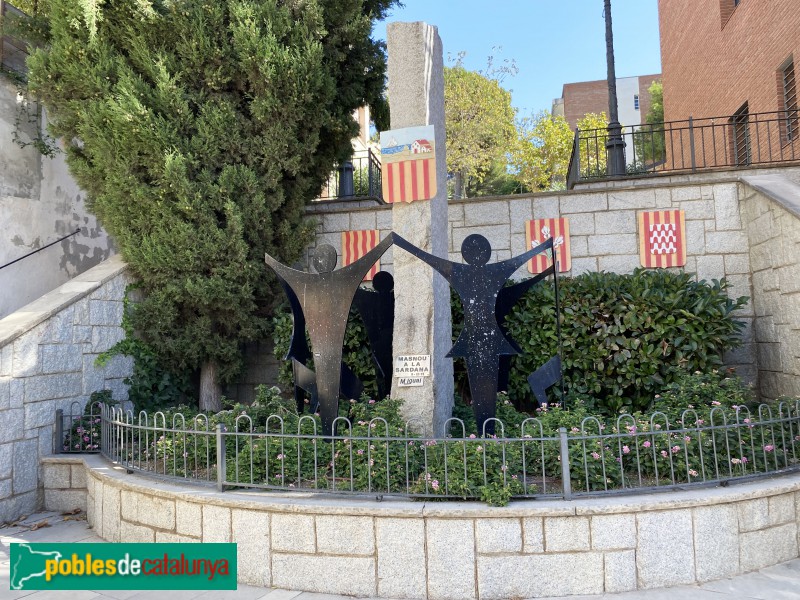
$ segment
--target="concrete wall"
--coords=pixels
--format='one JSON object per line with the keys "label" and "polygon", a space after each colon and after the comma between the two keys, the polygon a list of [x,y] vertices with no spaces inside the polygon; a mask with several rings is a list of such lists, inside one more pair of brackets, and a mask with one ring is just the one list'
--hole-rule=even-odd
{"label": "concrete wall", "polygon": [[92,392],[110,388],[117,400],[127,400],[127,389],[121,380],[132,372],[130,359],[116,357],[101,369],[95,366],[96,357],[124,336],[120,326],[125,288],[129,281],[125,264],[113,257],[0,321],[0,523],[34,511],[41,505],[41,482],[39,476],[39,458],[53,453],[54,444],[64,440],[54,440],[55,411],[60,408],[67,413],[74,401],[82,409]]}
{"label": "concrete wall", "polygon": [[439,600],[500,599],[611,593],[706,582],[762,568],[798,557],[798,516],[800,512],[800,478],[797,474],[735,486],[650,495],[559,501],[520,501],[498,509],[474,503],[377,501],[360,498],[309,497],[293,494],[218,493],[204,487],[168,484],[129,474],[96,455],[71,458],[53,457],[44,461],[45,508],[52,510],[86,509],[88,521],[98,535],[111,542],[237,542],[239,582],[255,585],[353,596]]}
{"label": "concrete wall", "polygon": [[784,395],[800,396],[800,185],[774,176],[744,177],[746,184],[742,191],[742,214],[746,224],[750,250],[755,314],[754,335],[759,367],[759,388],[763,398],[774,398]]}
{"label": "concrete wall", "polygon": [[[85,196],[69,174],[63,152],[52,158],[44,157],[32,146],[22,148],[12,141],[18,117],[22,113],[18,135],[27,142],[37,135],[36,122],[28,122],[23,103],[15,85],[0,75],[0,267],[80,228],[80,233],[0,271],[0,319],[107,258],[113,251],[111,242],[85,206]],[[26,110],[35,118],[37,114],[36,106],[32,105]]]}
{"label": "concrete wall", "polygon": [[[531,219],[569,217],[572,251],[572,276],[591,271],[631,272],[640,265],[638,252],[637,213],[644,210],[665,209],[681,209],[686,212],[687,262],[685,270],[704,280],[728,278],[731,297],[753,296],[747,235],[739,212],[740,188],[737,178],[726,178],[695,176],[686,181],[668,181],[624,187],[607,187],[568,192],[451,201],[449,208],[449,259],[461,262],[460,247],[464,238],[474,232],[487,236],[494,250],[492,260],[503,260],[525,251],[525,222]],[[309,209],[319,221],[317,244],[330,243],[341,253],[341,232],[350,229],[379,229],[383,238],[391,229],[391,206],[373,207],[330,204]],[[756,381],[755,355],[752,330],[753,306],[752,302],[737,315],[746,325],[743,334],[744,346],[725,357],[726,362],[752,383]],[[382,268],[392,271],[393,248],[382,257]],[[524,266],[516,273],[516,277],[527,276]]]}

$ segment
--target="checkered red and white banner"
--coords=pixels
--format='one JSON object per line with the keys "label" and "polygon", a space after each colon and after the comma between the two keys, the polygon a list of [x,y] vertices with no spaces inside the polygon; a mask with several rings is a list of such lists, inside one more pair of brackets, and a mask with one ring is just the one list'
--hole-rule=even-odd
{"label": "checkered red and white banner", "polygon": [[[567,217],[557,219],[536,219],[527,221],[525,229],[526,233],[526,251],[544,242],[551,237],[553,238],[553,245],[556,257],[559,264],[558,272],[568,272],[571,268],[571,262],[569,224]],[[528,269],[531,274],[538,274],[547,269],[553,262],[553,257],[546,251],[536,256],[528,262]]]}
{"label": "checkered red and white banner", "polygon": [[639,232],[640,263],[647,268],[657,268],[678,267],[686,265],[685,226],[684,212],[680,210],[668,210],[666,211],[656,211],[640,212],[638,216]]}
{"label": "checkered red and white banner", "polygon": [[[346,266],[354,262],[378,245],[380,239],[378,230],[357,230],[342,232],[342,267]],[[380,271],[380,260],[377,260],[364,278],[364,281],[371,281],[375,275]]]}

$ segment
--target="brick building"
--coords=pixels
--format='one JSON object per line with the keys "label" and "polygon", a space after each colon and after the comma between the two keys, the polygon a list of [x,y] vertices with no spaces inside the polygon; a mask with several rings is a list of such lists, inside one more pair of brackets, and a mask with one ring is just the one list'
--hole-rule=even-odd
{"label": "brick building", "polygon": [[[772,160],[797,160],[800,156],[795,69],[796,60],[800,60],[800,0],[659,0],[659,13],[664,94],[665,121],[696,119],[716,117],[714,134],[728,136],[727,164],[746,164],[763,161],[765,154]],[[701,125],[707,138],[711,131],[710,120]]]}
{"label": "brick building", "polygon": [[[553,116],[563,115],[574,131],[578,120],[588,113],[608,113],[608,97],[607,80],[602,80],[571,83],[564,84],[561,97],[553,101]],[[621,78],[616,80],[620,122],[625,126],[629,127],[641,124],[650,107],[650,95],[648,89],[653,82],[662,78],[660,74]]]}

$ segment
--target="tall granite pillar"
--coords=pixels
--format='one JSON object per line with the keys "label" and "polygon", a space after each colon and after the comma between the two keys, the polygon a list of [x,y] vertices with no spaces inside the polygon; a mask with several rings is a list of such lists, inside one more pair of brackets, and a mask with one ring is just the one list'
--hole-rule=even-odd
{"label": "tall granite pillar", "polygon": [[[436,28],[423,22],[389,24],[387,28],[388,56],[388,93],[390,104],[391,129],[435,125],[435,142],[437,193],[431,201],[401,202],[392,204],[393,230],[418,247],[437,256],[448,258],[448,213],[446,183],[444,89],[442,44]],[[453,361],[445,356],[452,346],[449,286],[443,278],[426,264],[395,246],[393,255],[396,301],[393,346],[393,355],[431,355],[431,374],[420,387],[399,387],[397,378],[393,378],[391,395],[404,401],[403,415],[419,424],[414,428],[423,433],[441,435],[444,431],[444,422],[451,416],[453,403]]]}

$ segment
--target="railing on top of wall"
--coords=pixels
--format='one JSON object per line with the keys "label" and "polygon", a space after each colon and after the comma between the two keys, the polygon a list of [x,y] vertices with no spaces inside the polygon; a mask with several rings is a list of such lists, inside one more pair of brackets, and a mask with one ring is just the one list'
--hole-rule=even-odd
{"label": "railing on top of wall", "polygon": [[326,183],[318,200],[373,200],[383,205],[381,165],[380,158],[371,148],[364,152],[356,153],[349,162],[337,166]]}
{"label": "railing on top of wall", "polygon": [[570,429],[547,430],[548,406],[535,417],[525,418],[513,427],[496,420],[497,436],[467,435],[463,421],[453,418],[447,423],[448,438],[427,438],[414,435],[408,426],[391,425],[382,418],[351,421],[340,416],[336,436],[321,436],[318,418],[311,416],[270,415],[258,423],[245,413],[200,414],[128,412],[102,405],[99,420],[94,409],[60,425],[65,451],[80,452],[82,442],[94,450],[99,436],[102,455],[127,469],[187,481],[215,484],[221,492],[227,487],[385,496],[481,499],[500,489],[517,498],[555,497],[565,498],[613,493],[635,493],[733,482],[800,470],[800,400],[760,406],[752,412],[746,406],[690,409],[641,416],[623,415],[605,424],[595,417],[575,418]]}
{"label": "railing on top of wall", "polygon": [[[727,167],[740,167],[800,161],[800,113],[797,108],[765,113],[750,113],[743,111],[731,116],[704,118],[639,125],[623,130],[627,169],[626,176],[683,173]],[[609,131],[604,129],[576,130],[568,172],[567,188],[571,189],[578,183],[606,178],[606,143]]]}

